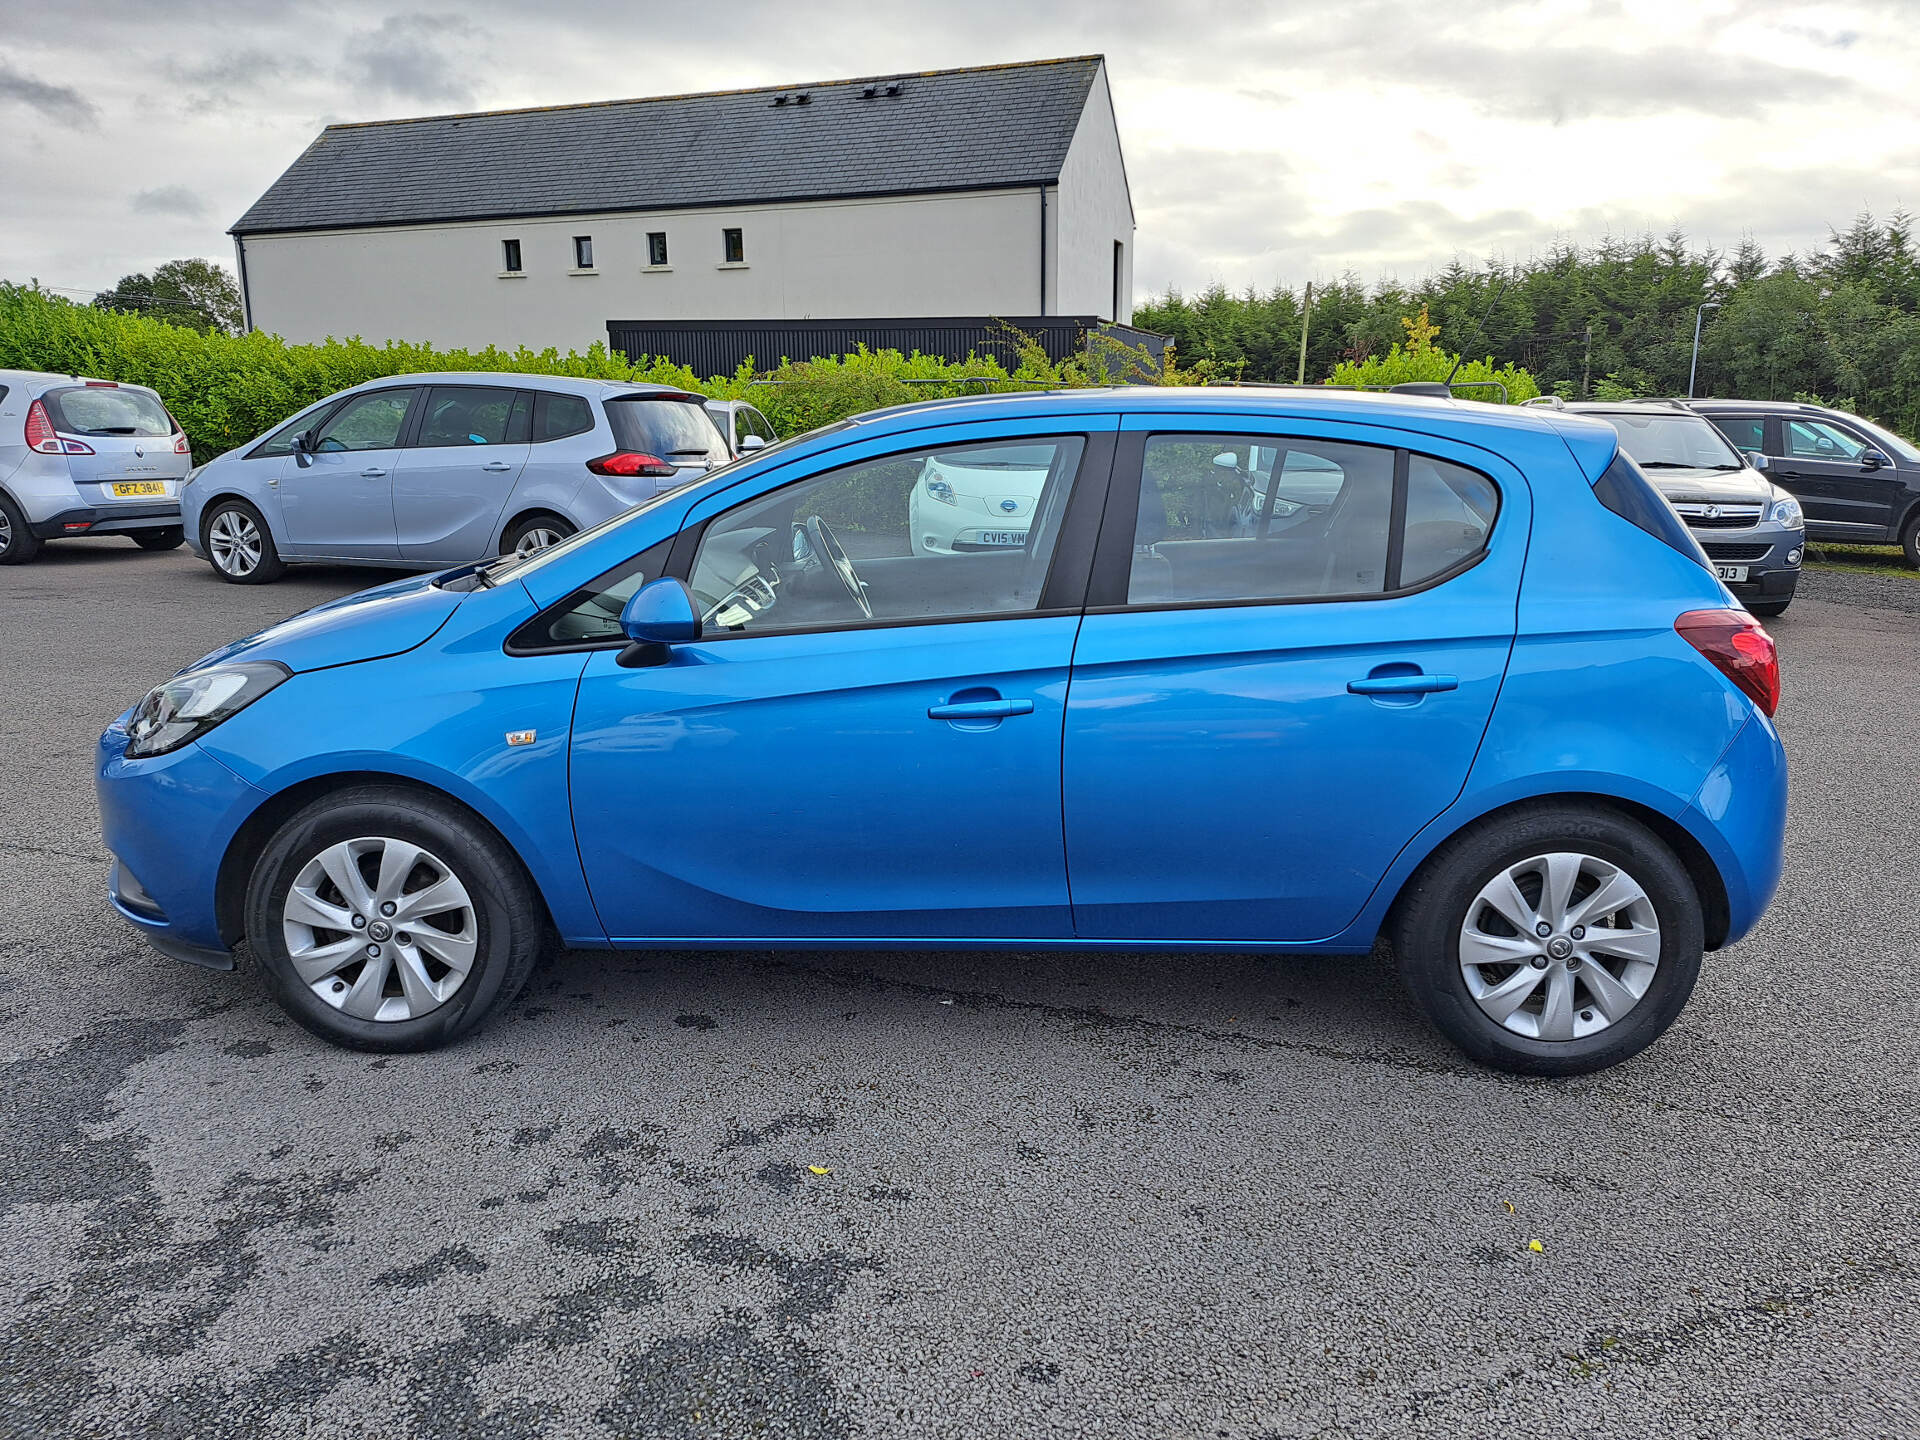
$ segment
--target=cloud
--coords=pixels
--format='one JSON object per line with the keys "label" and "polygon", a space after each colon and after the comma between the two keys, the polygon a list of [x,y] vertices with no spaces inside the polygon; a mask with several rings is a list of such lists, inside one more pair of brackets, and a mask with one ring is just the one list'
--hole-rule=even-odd
{"label": "cloud", "polygon": [[341,76],[351,86],[404,100],[428,103],[471,104],[475,93],[469,79],[476,69],[469,55],[462,54],[481,33],[457,14],[413,14],[387,17],[376,29],[359,31],[347,38]]}
{"label": "cloud", "polygon": [[195,219],[204,215],[208,209],[206,199],[185,185],[169,185],[137,192],[132,199],[132,207],[136,212]]}
{"label": "cloud", "polygon": [[72,87],[50,84],[16,70],[4,60],[0,60],[0,104],[9,102],[21,105],[58,124],[85,129],[96,129],[99,119],[99,109]]}

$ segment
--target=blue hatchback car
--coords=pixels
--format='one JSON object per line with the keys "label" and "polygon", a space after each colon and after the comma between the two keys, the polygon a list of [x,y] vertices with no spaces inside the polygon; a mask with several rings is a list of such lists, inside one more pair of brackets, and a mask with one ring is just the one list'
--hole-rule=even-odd
{"label": "blue hatchback car", "polygon": [[[364,1050],[422,1050],[464,1034],[521,989],[550,936],[576,948],[922,946],[1228,949],[1365,953],[1384,932],[1418,1001],[1445,1035],[1483,1063],[1559,1075],[1615,1064],[1662,1035],[1690,996],[1704,951],[1740,939],[1768,905],[1781,868],[1786,766],[1774,725],[1776,654],[1605,424],[1562,414],[1404,396],[1285,389],[1139,390],[956,399],[877,412],[768,448],[548,549],[394,583],[324,606],[207,655],[113,722],[101,739],[98,778],[113,904],[164,953],[225,968],[244,939],[282,1006],[316,1034]],[[1009,452],[1045,474],[1014,540],[916,548],[908,515],[965,498],[932,476],[993,472]]]}

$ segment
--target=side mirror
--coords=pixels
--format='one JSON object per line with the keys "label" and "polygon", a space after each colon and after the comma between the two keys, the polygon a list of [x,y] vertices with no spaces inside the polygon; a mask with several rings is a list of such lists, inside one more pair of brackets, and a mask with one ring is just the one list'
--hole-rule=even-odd
{"label": "side mirror", "polygon": [[739,452],[743,454],[764,448],[768,443],[765,438],[759,435],[746,435],[741,438],[738,445]]}
{"label": "side mirror", "polygon": [[621,613],[620,626],[630,643],[618,658],[622,667],[635,668],[666,663],[670,646],[698,641],[703,631],[696,601],[686,583],[674,578],[663,578],[644,584],[629,600]]}
{"label": "side mirror", "polygon": [[1755,450],[1743,451],[1744,456],[1755,470],[1764,472],[1771,468],[1771,458],[1763,452]]}
{"label": "side mirror", "polygon": [[1217,467],[1233,470],[1239,470],[1239,457],[1231,451],[1217,453],[1213,458],[1212,463]]}
{"label": "side mirror", "polygon": [[1861,466],[1866,470],[1871,471],[1890,466],[1891,462],[1888,456],[1878,449],[1869,448],[1863,451],[1858,458]]}
{"label": "side mirror", "polygon": [[293,437],[289,443],[289,448],[296,461],[297,465],[303,468],[310,466],[313,462],[307,435],[303,433]]}

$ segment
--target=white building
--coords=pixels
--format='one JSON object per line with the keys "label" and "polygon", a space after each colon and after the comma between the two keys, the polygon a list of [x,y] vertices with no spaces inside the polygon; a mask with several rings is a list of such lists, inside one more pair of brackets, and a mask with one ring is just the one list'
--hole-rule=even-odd
{"label": "white building", "polygon": [[1130,321],[1134,218],[1103,56],[771,88],[328,127],[232,228],[249,325],[299,342],[347,336],[432,342],[443,347],[585,347],[620,322],[820,322],[1040,316]]}

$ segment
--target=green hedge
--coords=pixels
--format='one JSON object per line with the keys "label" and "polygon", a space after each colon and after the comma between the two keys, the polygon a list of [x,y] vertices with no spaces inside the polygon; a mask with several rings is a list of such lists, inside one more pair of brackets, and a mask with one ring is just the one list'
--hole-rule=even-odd
{"label": "green hedge", "polygon": [[[1160,381],[1142,353],[1102,341],[1091,355],[1054,365],[1032,340],[1009,331],[1019,362],[1010,369],[993,358],[975,358],[960,362],[887,351],[783,363],[763,375],[746,364],[735,375],[704,378],[664,359],[632,364],[597,343],[584,352],[526,349],[442,350],[423,344],[328,340],[319,344],[290,344],[272,335],[205,333],[146,317],[93,309],[26,287],[0,283],[0,368],[78,374],[150,386],[189,433],[196,458],[202,462],[267,430],[298,410],[341,389],[386,375],[449,370],[539,373],[672,384],[718,397],[750,398],[784,437],[865,410],[922,399],[1000,389],[1073,387],[1113,380]],[[1206,374],[1169,369],[1167,382],[1205,381]]]}

